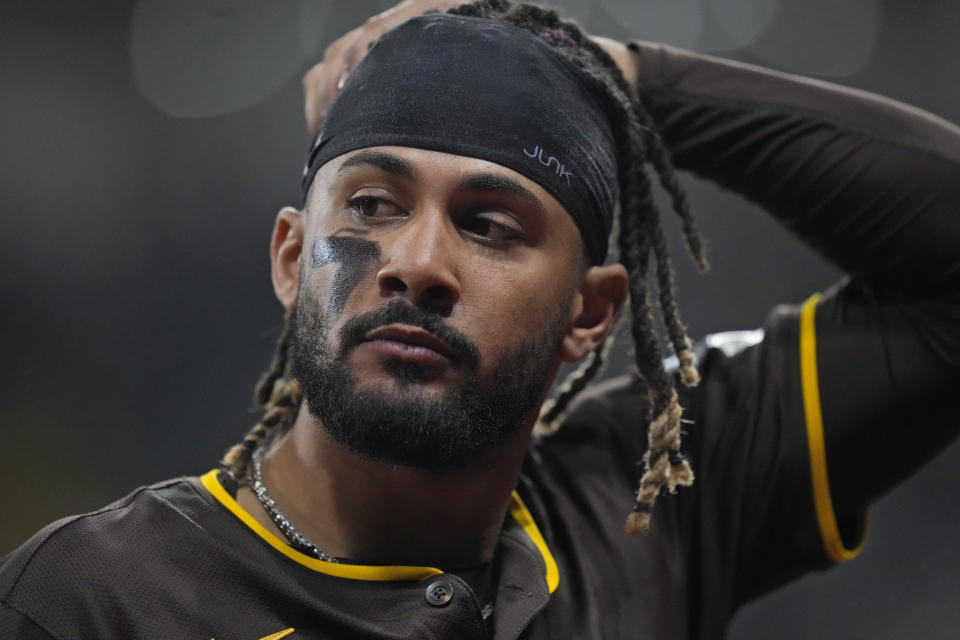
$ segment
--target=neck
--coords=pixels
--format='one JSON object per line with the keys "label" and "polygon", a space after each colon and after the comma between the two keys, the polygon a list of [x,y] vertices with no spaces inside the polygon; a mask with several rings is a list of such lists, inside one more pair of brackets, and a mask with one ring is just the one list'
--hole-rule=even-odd
{"label": "neck", "polygon": [[[516,436],[466,468],[442,474],[371,460],[351,451],[334,441],[302,405],[295,424],[263,459],[263,479],[281,510],[300,532],[329,554],[361,562],[431,566],[450,568],[474,565],[491,559],[526,448],[530,429],[521,429]],[[237,500],[263,524],[279,535],[273,522],[250,491],[244,487]]]}

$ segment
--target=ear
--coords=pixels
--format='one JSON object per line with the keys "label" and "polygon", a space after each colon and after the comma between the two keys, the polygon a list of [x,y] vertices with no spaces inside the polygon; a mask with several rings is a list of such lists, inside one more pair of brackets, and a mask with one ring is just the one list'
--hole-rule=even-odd
{"label": "ear", "polygon": [[570,325],[561,347],[561,358],[567,362],[575,362],[581,359],[600,346],[615,327],[616,321],[628,295],[629,287],[629,277],[623,264],[615,264],[589,267],[583,276],[578,294],[575,298]]}
{"label": "ear", "polygon": [[294,307],[298,291],[300,272],[300,260],[304,238],[303,213],[290,207],[285,207],[278,212],[273,231],[270,248],[273,287],[278,300],[289,313]]}

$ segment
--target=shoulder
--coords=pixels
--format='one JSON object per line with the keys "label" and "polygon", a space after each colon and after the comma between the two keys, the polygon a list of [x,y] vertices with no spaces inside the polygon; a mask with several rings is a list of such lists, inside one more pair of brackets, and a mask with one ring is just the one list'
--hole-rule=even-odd
{"label": "shoulder", "polygon": [[[645,408],[645,397],[644,386],[634,371],[599,382],[583,392],[574,402],[559,432],[583,436],[586,431],[594,436],[603,437],[602,433],[623,424],[640,420]],[[721,332],[707,335],[694,345],[693,352],[702,380],[708,384],[723,379],[729,370],[736,367],[758,349],[763,343],[767,334],[764,329]],[[683,399],[691,401],[705,384],[692,388],[683,387],[677,378],[676,386]],[[665,368],[671,375],[677,371],[678,363],[674,355],[664,361]]]}
{"label": "shoulder", "polygon": [[[95,608],[86,600],[108,598],[110,592],[119,592],[151,571],[151,566],[158,567],[158,563],[182,537],[181,532],[196,526],[196,515],[209,507],[199,490],[196,479],[179,478],[139,488],[119,500],[96,511],[64,518],[48,525],[0,561],[0,602],[38,622],[65,613],[64,609],[72,608],[74,613]],[[50,605],[57,602],[59,611]]]}
{"label": "shoulder", "polygon": [[64,562],[72,567],[105,554],[114,554],[141,538],[159,536],[179,519],[188,518],[192,503],[202,499],[192,478],[178,478],[138,488],[122,498],[96,511],[67,517],[49,524],[0,561],[0,598],[8,598],[25,581],[40,577],[52,567],[60,567],[55,570],[57,579],[66,579]]}
{"label": "shoulder", "polygon": [[[735,436],[741,426],[756,423],[774,408],[766,406],[783,395],[783,388],[789,388],[792,396],[798,397],[799,381],[793,380],[799,345],[798,308],[791,306],[774,308],[762,329],[720,332],[706,335],[694,345],[693,350],[702,381],[695,387],[686,387],[675,376],[675,384],[684,413],[682,418],[696,428],[685,429],[685,450],[696,455],[705,440]],[[546,463],[562,463],[565,468],[587,465],[621,469],[632,477],[646,449],[647,401],[645,386],[634,371],[592,384],[573,402],[560,427],[554,434],[538,438],[534,446],[540,460]],[[676,357],[665,359],[666,371],[675,373],[677,365]]]}

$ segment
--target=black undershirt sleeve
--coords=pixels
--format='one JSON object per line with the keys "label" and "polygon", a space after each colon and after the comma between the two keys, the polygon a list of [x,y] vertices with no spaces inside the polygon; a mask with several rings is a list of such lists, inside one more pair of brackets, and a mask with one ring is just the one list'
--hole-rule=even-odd
{"label": "black undershirt sleeve", "polygon": [[[820,253],[850,274],[825,294],[815,310],[816,356],[830,489],[842,534],[851,532],[857,513],[945,447],[960,432],[960,420],[952,408],[955,392],[960,390],[960,129],[928,113],[876,95],[659,45],[634,43],[641,69],[638,89],[677,165],[756,202]],[[761,380],[742,380],[740,385],[763,384]]]}

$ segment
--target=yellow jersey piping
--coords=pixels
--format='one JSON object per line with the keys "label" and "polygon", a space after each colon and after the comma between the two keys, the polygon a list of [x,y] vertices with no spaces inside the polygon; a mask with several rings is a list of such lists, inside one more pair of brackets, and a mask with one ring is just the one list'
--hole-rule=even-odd
{"label": "yellow jersey piping", "polygon": [[[260,640],[279,640],[288,636],[293,633],[294,633],[295,629],[293,628],[288,628],[288,629],[262,637]],[[209,640],[215,640],[213,637]]]}
{"label": "yellow jersey piping", "polygon": [[[299,552],[264,527],[231,496],[218,481],[219,468],[208,472],[201,477],[201,483],[211,495],[268,544],[287,557],[308,568],[335,577],[371,581],[422,580],[444,572],[439,569],[431,567],[392,565],[381,566],[326,562]],[[556,563],[535,523],[518,494],[514,490],[511,501],[510,512],[533,542],[543,557],[546,568],[545,578],[551,594],[560,582]]]}
{"label": "yellow jersey piping", "polygon": [[802,394],[810,461],[811,476],[817,521],[825,551],[829,558],[837,563],[854,558],[862,551],[865,537],[861,535],[858,545],[850,550],[845,546],[839,531],[829,486],[817,366],[815,316],[816,306],[821,296],[815,293],[801,306],[800,329],[800,359]]}
{"label": "yellow jersey piping", "polygon": [[517,492],[513,491],[511,500],[510,513],[537,547],[545,563],[545,577],[550,594],[555,591],[559,583],[559,572],[555,560],[531,515]]}
{"label": "yellow jersey piping", "polygon": [[399,565],[377,566],[327,562],[296,551],[262,525],[250,514],[239,505],[220,484],[217,477],[220,470],[214,469],[201,477],[202,484],[213,496],[255,533],[282,554],[302,565],[319,572],[336,577],[370,581],[415,580],[422,580],[441,573],[441,570],[430,567],[406,566]]}

